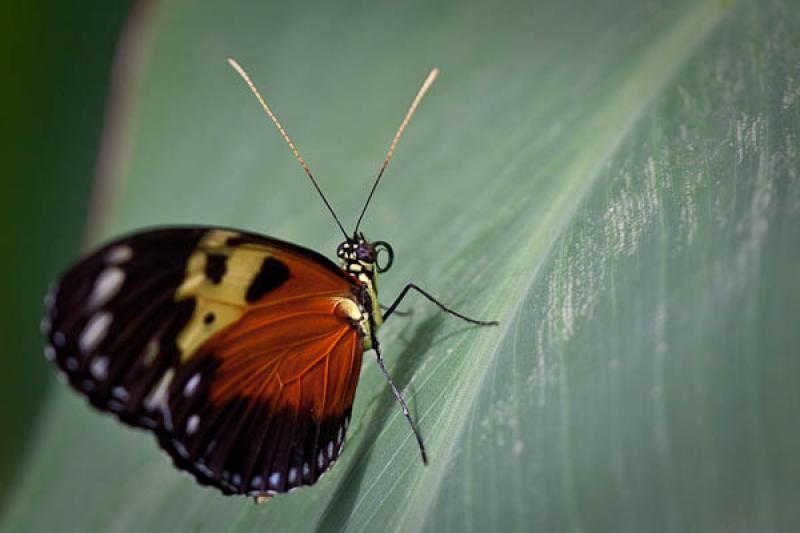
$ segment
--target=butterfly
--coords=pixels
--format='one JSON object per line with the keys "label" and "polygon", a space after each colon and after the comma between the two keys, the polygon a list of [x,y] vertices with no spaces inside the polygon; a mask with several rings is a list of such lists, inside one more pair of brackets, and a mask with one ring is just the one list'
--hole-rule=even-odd
{"label": "butterfly", "polygon": [[345,237],[336,252],[340,264],[301,246],[251,232],[215,227],[162,227],[137,232],[110,242],[73,265],[48,292],[42,328],[47,340],[44,354],[62,370],[70,385],[86,397],[95,408],[112,413],[125,423],[151,430],[177,467],[192,474],[200,484],[214,486],[225,494],[250,495],[260,500],[316,482],[340,456],[349,422],[364,351],[371,350],[417,440],[423,463],[428,463],[425,445],[403,398],[387,370],[376,333],[410,291],[415,291],[448,313],[474,324],[491,325],[497,322],[472,319],[450,309],[415,284],[408,284],[384,311],[377,297],[377,276],[391,268],[394,254],[388,242],[368,240],[358,227],[401,136],[421,100],[439,73],[433,69],[419,90],[397,132],[352,233],[347,233],[295,146],[244,69],[234,59],[229,59],[289,146]]}

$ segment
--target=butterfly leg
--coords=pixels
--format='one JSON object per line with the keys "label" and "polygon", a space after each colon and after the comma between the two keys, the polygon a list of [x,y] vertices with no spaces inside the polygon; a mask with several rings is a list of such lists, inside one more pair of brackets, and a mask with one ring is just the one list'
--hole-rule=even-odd
{"label": "butterfly leg", "polygon": [[498,325],[498,321],[484,321],[471,318],[457,312],[449,308],[440,302],[434,297],[413,283],[409,283],[405,287],[383,315],[385,321],[394,312],[396,308],[411,289],[415,290],[437,306],[444,312],[457,317],[467,322],[479,325]]}
{"label": "butterfly leg", "polygon": [[[402,311],[398,310],[395,309],[393,312],[396,316],[400,316],[405,317],[409,316],[413,314],[411,310],[406,311]],[[380,304],[382,309],[384,311],[388,310],[388,306],[383,305],[385,304]]]}
{"label": "butterfly leg", "polygon": [[422,458],[423,464],[427,465],[428,463],[426,450],[420,433],[410,413],[406,403],[385,366],[383,357],[377,339],[373,339],[373,348],[376,352],[378,364],[386,379],[398,403],[400,404],[403,414],[407,420],[414,434],[418,444]]}

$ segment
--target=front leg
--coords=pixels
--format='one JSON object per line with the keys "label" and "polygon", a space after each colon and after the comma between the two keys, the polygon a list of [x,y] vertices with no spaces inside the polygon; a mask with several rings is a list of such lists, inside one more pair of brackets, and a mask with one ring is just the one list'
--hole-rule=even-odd
{"label": "front leg", "polygon": [[[413,313],[410,311],[401,311],[396,309],[392,312],[397,316],[399,316],[404,317],[409,316]],[[387,306],[383,304],[380,304],[382,311],[384,311],[389,310]]]}
{"label": "front leg", "polygon": [[471,318],[457,312],[447,307],[431,295],[413,283],[409,283],[404,288],[388,309],[383,316],[384,321],[394,312],[396,308],[407,294],[409,290],[414,289],[440,308],[444,312],[457,317],[467,322],[479,325],[498,325],[498,321],[484,321]]}

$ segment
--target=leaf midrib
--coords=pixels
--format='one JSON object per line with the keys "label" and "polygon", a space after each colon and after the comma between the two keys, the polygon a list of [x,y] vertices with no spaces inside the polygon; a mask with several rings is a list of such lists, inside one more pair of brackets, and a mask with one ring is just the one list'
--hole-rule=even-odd
{"label": "leaf midrib", "polygon": [[[535,228],[528,240],[515,242],[515,253],[503,263],[504,267],[498,278],[512,280],[496,292],[495,305],[488,308],[492,316],[505,316],[498,336],[486,334],[478,338],[471,351],[475,353],[490,353],[489,357],[477,358],[465,357],[463,372],[453,373],[450,385],[464,391],[481,390],[489,368],[498,357],[502,343],[497,341],[507,336],[529,294],[535,286],[542,267],[599,176],[603,165],[615,152],[650,104],[688,60],[693,52],[715,29],[724,12],[715,0],[707,0],[682,16],[672,30],[666,33],[642,54],[623,83],[623,90],[609,98],[607,103],[584,126],[579,137],[584,139],[584,157],[578,158],[565,169],[563,187],[544,213],[531,213],[521,226]],[[423,530],[446,476],[447,463],[438,462],[424,469],[407,492],[416,500],[411,506],[421,512],[404,514],[397,524],[395,531]],[[467,429],[469,418],[464,415],[477,400],[478,394],[455,393],[449,409],[441,412],[437,437],[450,436],[440,449],[439,456],[450,457]],[[535,265],[527,277],[515,277],[514,266],[522,259],[536,258],[531,264]],[[353,507],[353,516],[374,486],[375,481],[364,489]],[[364,531],[379,508],[380,502],[359,526],[354,527],[355,531]],[[434,400],[421,415],[421,419],[427,417],[438,403]],[[413,465],[409,464],[395,477],[399,482]],[[395,413],[387,419],[386,426],[390,426],[399,415]],[[436,400],[447,392],[443,390]],[[523,295],[514,299],[513,294]],[[424,387],[425,380],[418,385]]]}

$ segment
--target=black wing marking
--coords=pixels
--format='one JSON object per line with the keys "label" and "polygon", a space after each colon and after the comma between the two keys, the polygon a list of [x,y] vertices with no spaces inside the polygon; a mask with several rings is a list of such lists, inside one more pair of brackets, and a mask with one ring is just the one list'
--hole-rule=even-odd
{"label": "black wing marking", "polygon": [[46,298],[47,314],[42,325],[47,339],[46,355],[55,361],[73,387],[85,394],[95,407],[113,412],[127,423],[148,427],[156,425],[151,409],[145,407],[146,396],[169,369],[176,365],[179,354],[175,341],[177,334],[191,318],[194,306],[192,298],[177,303],[173,295],[184,279],[187,261],[205,231],[202,227],[183,230],[158,230],[135,234],[108,244],[78,263],[65,274]]}
{"label": "black wing marking", "polygon": [[[71,386],[87,397],[92,406],[114,414],[125,423],[152,430],[177,467],[189,471],[202,484],[214,486],[227,494],[270,495],[313,483],[333,464],[340,453],[351,411],[320,423],[301,412],[268,412],[268,406],[241,397],[223,406],[215,406],[208,400],[208,387],[219,362],[212,357],[191,358],[182,364],[177,338],[191,320],[197,302],[191,297],[176,300],[176,291],[185,281],[188,262],[210,230],[230,234],[224,245],[258,244],[286,249],[306,257],[345,280],[352,282],[336,265],[313,251],[255,234],[209,227],[177,227],[142,231],[111,242],[74,265],[49,292],[45,301],[47,310],[41,326],[47,341],[45,355],[59,366]],[[225,274],[225,260],[210,250],[204,273],[211,283],[219,284]],[[272,279],[258,279],[257,287],[271,285]],[[271,269],[285,277],[278,264]],[[202,426],[191,416],[202,416]]]}

